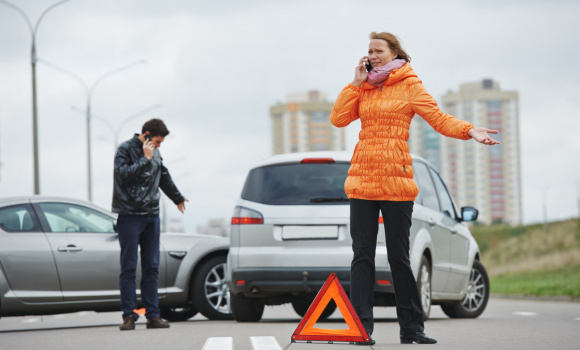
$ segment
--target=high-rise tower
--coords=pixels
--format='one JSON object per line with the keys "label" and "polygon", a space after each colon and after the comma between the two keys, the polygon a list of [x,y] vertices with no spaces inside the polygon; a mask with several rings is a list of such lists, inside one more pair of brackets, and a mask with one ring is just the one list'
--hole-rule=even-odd
{"label": "high-rise tower", "polygon": [[522,213],[518,97],[518,93],[514,91],[501,91],[498,82],[486,79],[479,82],[462,84],[457,92],[449,92],[442,97],[440,106],[443,111],[459,119],[466,120],[474,125],[499,130],[500,134],[490,135],[502,144],[488,147],[472,141],[463,141],[439,136],[427,123],[417,116],[412,124],[409,141],[411,152],[423,156],[437,168],[449,187],[451,193],[460,206],[470,205],[479,209],[480,213],[478,221],[488,224],[500,222],[506,222],[512,225],[522,224]]}
{"label": "high-rise tower", "polygon": [[274,154],[311,151],[336,150],[345,150],[345,140],[344,129],[334,127],[330,121],[330,114],[334,104],[326,100],[324,95],[317,91],[311,91],[307,93],[289,95],[286,104],[279,103],[269,108],[272,120],[273,150]]}

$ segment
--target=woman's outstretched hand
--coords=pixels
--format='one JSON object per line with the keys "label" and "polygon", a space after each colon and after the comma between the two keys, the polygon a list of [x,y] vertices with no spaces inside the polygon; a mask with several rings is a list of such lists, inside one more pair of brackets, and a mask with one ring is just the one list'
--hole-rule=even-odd
{"label": "woman's outstretched hand", "polygon": [[468,131],[468,135],[478,142],[487,145],[492,145],[499,144],[501,143],[495,140],[490,136],[487,134],[497,134],[500,132],[498,131],[480,127],[476,127],[474,128],[473,128]]}
{"label": "woman's outstretched hand", "polygon": [[368,56],[365,56],[359,60],[359,63],[355,70],[355,77],[352,83],[352,84],[356,86],[360,86],[366,81],[368,77],[368,73],[366,69],[365,63],[367,62]]}

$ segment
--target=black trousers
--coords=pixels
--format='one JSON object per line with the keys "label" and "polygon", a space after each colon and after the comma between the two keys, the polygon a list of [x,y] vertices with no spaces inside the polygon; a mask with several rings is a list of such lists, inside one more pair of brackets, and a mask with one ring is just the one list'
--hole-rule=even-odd
{"label": "black trousers", "polygon": [[424,328],[422,308],[417,286],[410,264],[409,255],[409,241],[412,211],[414,202],[408,201],[401,202],[393,201],[376,201],[356,199],[350,199],[350,227],[353,244],[352,245],[354,255],[351,266],[350,300],[361,321],[367,332],[371,334],[374,329],[374,319],[373,314],[375,278],[375,258],[376,246],[379,224],[379,211],[383,214],[388,258],[392,274],[395,293],[397,314],[401,335],[413,334],[417,331],[423,332]]}

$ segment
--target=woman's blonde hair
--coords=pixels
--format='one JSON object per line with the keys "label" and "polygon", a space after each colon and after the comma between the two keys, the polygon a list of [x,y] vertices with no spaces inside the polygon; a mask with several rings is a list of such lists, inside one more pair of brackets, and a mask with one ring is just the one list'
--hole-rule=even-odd
{"label": "woman's blonde hair", "polygon": [[397,59],[403,59],[407,62],[411,62],[411,57],[404,51],[402,47],[399,39],[393,34],[386,32],[371,32],[369,36],[370,39],[381,39],[386,41],[388,45],[390,50],[397,53]]}

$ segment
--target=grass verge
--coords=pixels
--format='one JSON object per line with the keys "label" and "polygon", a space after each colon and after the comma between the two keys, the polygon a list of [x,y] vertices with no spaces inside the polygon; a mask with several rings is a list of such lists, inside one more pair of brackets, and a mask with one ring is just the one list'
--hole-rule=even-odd
{"label": "grass verge", "polygon": [[549,223],[547,230],[541,224],[513,227],[503,225],[484,227],[473,227],[472,232],[480,247],[481,258],[490,278],[491,292],[495,294],[512,294],[534,296],[567,296],[571,298],[580,298],[580,220],[575,219]]}
{"label": "grass verge", "polygon": [[507,275],[496,276],[490,278],[491,292],[497,294],[514,294],[536,296],[569,296],[572,298],[576,298],[580,297],[580,267],[576,266],[554,271],[529,272]]}

